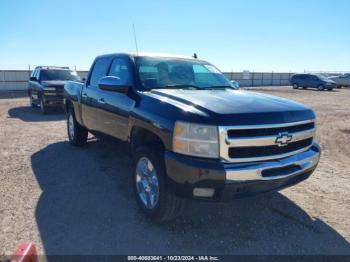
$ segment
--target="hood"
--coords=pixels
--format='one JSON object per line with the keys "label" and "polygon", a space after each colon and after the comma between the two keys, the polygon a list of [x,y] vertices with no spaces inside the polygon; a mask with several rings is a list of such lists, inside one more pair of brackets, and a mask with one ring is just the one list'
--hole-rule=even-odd
{"label": "hood", "polygon": [[328,79],[326,82],[334,84],[337,82],[333,81],[336,79]]}
{"label": "hood", "polygon": [[54,87],[60,87],[64,88],[63,87],[67,81],[61,80],[50,80],[46,81],[43,81],[40,83],[44,86],[49,87],[47,86]]}
{"label": "hood", "polygon": [[215,122],[215,124],[236,125],[283,123],[293,122],[307,120],[316,117],[311,109],[299,103],[279,97],[249,91],[237,90],[183,90],[161,89],[151,91],[146,94],[162,101],[160,102],[171,104],[189,113],[205,115],[211,122]]}

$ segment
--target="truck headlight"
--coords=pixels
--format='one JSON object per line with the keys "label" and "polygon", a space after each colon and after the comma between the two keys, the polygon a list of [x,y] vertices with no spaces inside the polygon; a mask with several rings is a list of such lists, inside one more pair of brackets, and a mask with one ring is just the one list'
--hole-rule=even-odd
{"label": "truck headlight", "polygon": [[218,158],[219,154],[218,131],[216,126],[204,125],[198,124],[188,123],[177,121],[175,125],[173,137],[173,151],[179,153],[194,156],[209,158]]}

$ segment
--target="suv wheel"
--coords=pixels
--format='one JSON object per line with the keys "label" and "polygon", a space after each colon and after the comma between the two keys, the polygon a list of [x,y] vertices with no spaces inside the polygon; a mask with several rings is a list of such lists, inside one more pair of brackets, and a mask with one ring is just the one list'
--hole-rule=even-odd
{"label": "suv wheel", "polygon": [[319,85],[317,89],[320,91],[323,91],[324,90],[324,86],[323,85]]}
{"label": "suv wheel", "polygon": [[162,157],[157,155],[154,151],[147,147],[139,147],[134,154],[133,161],[133,184],[135,195],[138,205],[143,212],[143,213],[158,222],[173,220],[175,218],[182,212],[185,206],[185,200],[176,196],[167,190],[165,182],[165,175],[166,175]]}
{"label": "suv wheel", "polygon": [[69,141],[72,145],[77,146],[82,146],[87,143],[88,133],[89,132],[76,121],[73,109],[70,109],[67,115],[67,130]]}
{"label": "suv wheel", "polygon": [[299,85],[295,83],[294,85],[293,83],[293,89],[298,89],[299,87]]}
{"label": "suv wheel", "polygon": [[31,107],[35,107],[38,106],[34,103],[33,98],[31,92],[29,94],[29,102]]}
{"label": "suv wheel", "polygon": [[40,109],[42,113],[43,114],[47,114],[47,105],[46,107],[42,98],[40,98]]}

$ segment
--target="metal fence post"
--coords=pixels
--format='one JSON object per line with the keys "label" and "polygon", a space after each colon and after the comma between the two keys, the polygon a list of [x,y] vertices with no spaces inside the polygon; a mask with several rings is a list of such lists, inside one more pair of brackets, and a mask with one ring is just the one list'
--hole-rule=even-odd
{"label": "metal fence post", "polygon": [[272,70],[271,77],[271,86],[273,86],[273,80],[274,72]]}

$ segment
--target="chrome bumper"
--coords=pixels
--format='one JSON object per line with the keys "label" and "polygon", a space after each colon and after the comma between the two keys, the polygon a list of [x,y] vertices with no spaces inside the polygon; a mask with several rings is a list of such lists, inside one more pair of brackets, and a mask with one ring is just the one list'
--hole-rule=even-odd
{"label": "chrome bumper", "polygon": [[[289,157],[277,160],[261,162],[257,162],[241,165],[231,167],[233,168],[228,167],[226,170],[226,183],[236,182],[255,181],[268,181],[281,179],[299,175],[311,170],[315,169],[319,161],[320,155],[320,148],[318,144],[314,143],[312,147],[306,151],[299,153]],[[267,172],[270,170],[277,170],[281,167],[281,171],[279,175],[264,177],[262,172]],[[282,168],[290,167],[288,166],[293,166],[297,167],[297,171],[289,172]]]}

